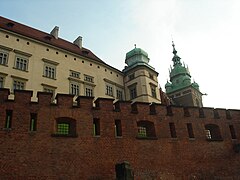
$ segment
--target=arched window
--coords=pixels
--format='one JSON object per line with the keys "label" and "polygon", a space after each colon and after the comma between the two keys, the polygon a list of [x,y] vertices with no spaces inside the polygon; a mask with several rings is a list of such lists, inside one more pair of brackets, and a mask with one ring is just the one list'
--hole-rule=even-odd
{"label": "arched window", "polygon": [[217,141],[222,140],[220,129],[218,125],[214,124],[206,124],[205,127],[205,132],[207,140],[213,141]]}
{"label": "arched window", "polygon": [[154,128],[154,123],[149,121],[138,121],[137,124],[138,129],[138,133],[137,137],[140,138],[156,138],[155,127]]}
{"label": "arched window", "polygon": [[68,117],[61,117],[56,119],[55,134],[54,132],[53,136],[57,136],[58,138],[58,136],[71,137],[77,137],[76,130],[76,120]]}

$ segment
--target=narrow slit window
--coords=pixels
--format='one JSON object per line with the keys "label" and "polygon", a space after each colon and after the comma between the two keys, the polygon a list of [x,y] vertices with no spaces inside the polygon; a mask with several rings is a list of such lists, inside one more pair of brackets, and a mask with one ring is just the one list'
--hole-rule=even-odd
{"label": "narrow slit window", "polygon": [[194,134],[193,130],[192,123],[187,123],[187,127],[188,133],[189,138],[194,138]]}
{"label": "narrow slit window", "polygon": [[173,123],[169,123],[170,133],[172,138],[177,138],[176,129],[175,128],[175,124]]}
{"label": "narrow slit window", "polygon": [[6,116],[5,127],[6,129],[10,129],[12,126],[12,110],[6,110]]}
{"label": "narrow slit window", "polygon": [[231,138],[234,139],[238,139],[236,137],[235,130],[233,126],[234,125],[229,125],[230,132],[231,134]]}
{"label": "narrow slit window", "polygon": [[36,131],[37,119],[37,114],[35,113],[31,113],[30,116],[30,131]]}
{"label": "narrow slit window", "polygon": [[115,120],[115,136],[117,137],[122,136],[122,131],[121,124],[121,120]]}
{"label": "narrow slit window", "polygon": [[93,122],[93,132],[94,136],[100,136],[100,120],[98,119],[94,119]]}

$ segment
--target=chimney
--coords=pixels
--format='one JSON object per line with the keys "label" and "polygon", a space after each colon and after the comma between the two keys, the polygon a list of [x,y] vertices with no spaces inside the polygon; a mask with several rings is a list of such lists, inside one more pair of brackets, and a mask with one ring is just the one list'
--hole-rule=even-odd
{"label": "chimney", "polygon": [[79,47],[81,50],[82,48],[82,37],[80,35],[73,43]]}
{"label": "chimney", "polygon": [[55,28],[49,33],[53,36],[54,36],[55,39],[59,39],[58,38],[59,27],[57,26],[53,27]]}

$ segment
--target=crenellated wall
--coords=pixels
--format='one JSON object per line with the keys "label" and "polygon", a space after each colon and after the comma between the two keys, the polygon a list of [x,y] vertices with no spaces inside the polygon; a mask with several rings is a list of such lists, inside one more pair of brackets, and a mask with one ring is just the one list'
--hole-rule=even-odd
{"label": "crenellated wall", "polygon": [[[93,98],[79,96],[73,104],[73,95],[57,94],[56,103],[52,103],[52,97],[50,93],[38,92],[38,102],[31,102],[32,91],[15,91],[14,101],[8,99],[9,89],[0,89],[0,176],[4,179],[28,178],[33,179],[82,179],[115,179],[115,164],[128,160],[133,170],[135,179],[219,179],[223,178],[236,179],[240,178],[240,156],[238,147],[240,136],[240,110],[233,110],[206,108],[166,106],[159,104],[133,103],[125,101],[113,103],[113,99],[100,98],[95,101],[93,107]],[[58,134],[57,123],[66,121],[71,124],[69,134]],[[116,136],[115,120],[120,122],[121,134]],[[36,115],[36,129],[31,129],[32,114]],[[93,125],[95,118],[99,124],[99,134],[93,133],[96,129]],[[139,127],[146,127],[146,136],[139,134]],[[207,137],[206,131],[209,126],[211,131],[211,138]],[[6,127],[7,118],[11,113],[10,126]]]}

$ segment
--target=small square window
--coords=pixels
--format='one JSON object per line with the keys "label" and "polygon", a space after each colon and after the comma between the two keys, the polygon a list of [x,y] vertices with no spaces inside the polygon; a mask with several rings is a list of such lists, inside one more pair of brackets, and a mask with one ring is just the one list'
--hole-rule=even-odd
{"label": "small square window", "polygon": [[67,123],[58,123],[57,126],[57,134],[60,134],[65,135],[69,134],[69,131],[70,127],[69,129],[70,125]]}
{"label": "small square window", "polygon": [[78,78],[79,80],[80,76],[80,72],[78,72],[70,70],[70,76],[76,78]]}
{"label": "small square window", "polygon": [[94,78],[92,76],[86,75],[84,77],[84,81],[90,82],[93,83],[94,82]]}
{"label": "small square window", "polygon": [[13,90],[24,90],[25,88],[25,81],[20,80],[16,79],[14,79],[13,82]]}

